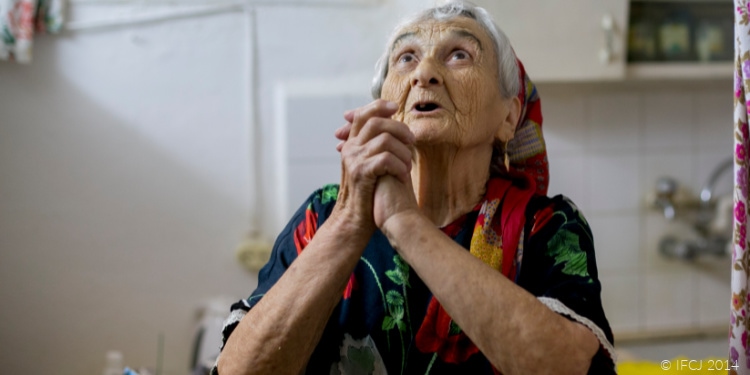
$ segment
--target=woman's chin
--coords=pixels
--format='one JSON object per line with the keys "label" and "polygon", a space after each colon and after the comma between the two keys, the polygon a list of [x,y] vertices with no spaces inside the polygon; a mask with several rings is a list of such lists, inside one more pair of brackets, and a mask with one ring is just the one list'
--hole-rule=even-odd
{"label": "woman's chin", "polygon": [[409,128],[414,135],[416,147],[444,144],[448,143],[451,144],[456,143],[455,126],[451,126],[452,122],[442,118],[423,117],[419,118],[411,118],[404,122]]}

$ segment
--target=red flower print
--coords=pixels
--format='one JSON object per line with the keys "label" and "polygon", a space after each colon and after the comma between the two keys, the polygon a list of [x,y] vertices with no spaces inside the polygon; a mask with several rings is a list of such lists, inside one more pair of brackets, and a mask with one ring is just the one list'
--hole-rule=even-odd
{"label": "red flower print", "polygon": [[537,213],[534,217],[534,223],[530,235],[533,236],[540,229],[544,227],[553,216],[554,211],[552,206],[548,206],[542,210]]}
{"label": "red flower print", "polygon": [[737,173],[736,179],[737,185],[740,189],[742,196],[746,198],[747,197],[748,189],[748,176],[747,169],[743,166],[744,167],[740,167]]}
{"label": "red flower print", "polygon": [[744,224],[746,220],[746,210],[745,205],[742,201],[738,201],[735,207],[734,214],[735,214],[735,218],[739,224]]}
{"label": "red flower print", "polygon": [[739,73],[735,71],[734,86],[734,90],[735,98],[739,98],[741,95],[742,91],[742,84],[741,79],[742,79]]}
{"label": "red flower print", "polygon": [[355,275],[356,274],[352,273],[348,281],[344,291],[343,293],[343,297],[344,299],[348,299],[350,298],[353,291],[354,290],[358,289],[358,286]]}
{"label": "red flower print", "polygon": [[453,324],[451,318],[435,298],[432,297],[424,320],[415,337],[416,346],[422,353],[437,353],[441,360],[447,363],[459,364],[465,361],[479,350],[468,337],[462,332],[455,332],[459,329]]}
{"label": "red flower print", "polygon": [[737,144],[735,153],[738,160],[743,161],[745,161],[747,156],[745,148],[743,144]]}
{"label": "red flower print", "polygon": [[300,223],[296,229],[293,237],[298,256],[312,239],[317,230],[318,214],[308,208],[305,213],[305,220]]}

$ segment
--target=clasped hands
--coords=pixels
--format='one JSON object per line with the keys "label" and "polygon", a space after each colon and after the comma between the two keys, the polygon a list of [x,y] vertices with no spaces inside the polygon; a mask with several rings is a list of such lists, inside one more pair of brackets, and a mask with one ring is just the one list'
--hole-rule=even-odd
{"label": "clasped hands", "polygon": [[388,220],[400,214],[419,211],[413,188],[411,176],[412,162],[412,148],[416,139],[405,123],[390,119],[399,109],[396,103],[378,99],[362,107],[348,111],[343,115],[347,123],[335,131],[335,136],[342,141],[337,146],[337,150],[341,153],[342,173],[338,203],[339,209],[347,212],[350,218],[363,225],[373,225],[383,230]]}

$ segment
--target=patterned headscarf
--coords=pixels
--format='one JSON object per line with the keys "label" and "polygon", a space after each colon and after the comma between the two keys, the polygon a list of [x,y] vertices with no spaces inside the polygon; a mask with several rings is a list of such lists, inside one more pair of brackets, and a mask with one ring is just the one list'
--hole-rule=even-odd
{"label": "patterned headscarf", "polygon": [[[542,119],[541,104],[536,87],[527,74],[521,61],[517,59],[521,89],[518,96],[522,106],[514,138],[508,142],[507,152],[510,160],[511,169],[510,174],[522,173],[531,178],[536,184],[537,194],[546,195],[549,182],[549,173],[546,147],[542,132]],[[496,147],[492,168],[492,175],[504,175],[508,174],[503,164],[504,150]]]}

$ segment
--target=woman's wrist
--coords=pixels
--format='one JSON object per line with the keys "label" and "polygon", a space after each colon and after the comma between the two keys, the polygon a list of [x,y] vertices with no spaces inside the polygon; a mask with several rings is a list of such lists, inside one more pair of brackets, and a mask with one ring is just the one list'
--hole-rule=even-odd
{"label": "woman's wrist", "polygon": [[391,244],[399,253],[405,248],[407,241],[417,238],[420,233],[426,228],[431,228],[435,226],[417,209],[413,210],[405,210],[393,215],[386,220],[380,228]]}
{"label": "woman's wrist", "polygon": [[372,218],[372,213],[358,207],[351,205],[340,205],[337,203],[333,210],[330,217],[326,220],[326,224],[330,223],[330,226],[338,233],[354,240],[360,239],[368,242],[376,228],[375,224]]}

